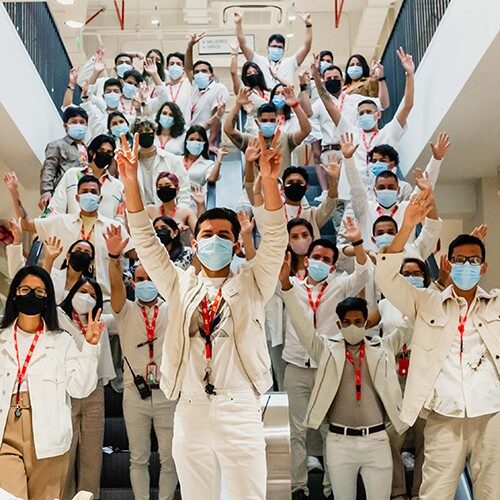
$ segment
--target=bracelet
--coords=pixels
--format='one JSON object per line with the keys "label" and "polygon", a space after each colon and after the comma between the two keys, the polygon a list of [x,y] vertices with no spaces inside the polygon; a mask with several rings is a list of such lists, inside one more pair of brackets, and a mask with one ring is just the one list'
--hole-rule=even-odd
{"label": "bracelet", "polygon": [[307,91],[309,89],[309,85],[307,84],[300,84],[300,89],[301,93],[303,91]]}
{"label": "bracelet", "polygon": [[293,108],[291,109],[294,109],[298,107],[299,106],[299,102],[297,101],[289,107]]}
{"label": "bracelet", "polygon": [[386,81],[386,77],[384,76],[380,77],[378,79],[379,83],[381,81]]}
{"label": "bracelet", "polygon": [[81,96],[81,99],[84,100],[88,99],[90,97],[87,95],[85,96]]}
{"label": "bracelet", "polygon": [[312,24],[306,24],[306,26],[305,24],[306,28],[311,28],[312,26]]}
{"label": "bracelet", "polygon": [[67,89],[74,90],[75,90],[75,87],[71,87],[70,85],[67,85]]}
{"label": "bracelet", "polygon": [[109,253],[108,252],[108,257],[112,259],[118,259],[120,258],[120,254],[116,255]]}
{"label": "bracelet", "polygon": [[351,246],[355,247],[358,246],[362,245],[364,243],[363,239],[361,239],[351,243]]}

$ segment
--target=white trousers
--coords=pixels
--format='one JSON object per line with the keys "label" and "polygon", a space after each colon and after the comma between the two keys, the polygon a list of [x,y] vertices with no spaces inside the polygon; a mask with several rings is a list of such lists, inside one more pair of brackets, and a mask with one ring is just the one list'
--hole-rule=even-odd
{"label": "white trousers", "polygon": [[252,391],[218,391],[218,395],[208,399],[206,395],[181,395],[174,417],[173,455],[180,483],[182,500],[221,500],[221,479],[224,483],[225,497],[231,500],[265,500],[267,473],[265,443],[259,396]]}
{"label": "white trousers", "polygon": [[357,477],[359,472],[362,477],[367,500],[389,500],[391,495],[392,475],[392,459],[389,439],[385,430],[365,436],[346,436],[329,432],[326,439],[327,464],[330,475],[332,489],[335,500],[356,500],[357,492]]}

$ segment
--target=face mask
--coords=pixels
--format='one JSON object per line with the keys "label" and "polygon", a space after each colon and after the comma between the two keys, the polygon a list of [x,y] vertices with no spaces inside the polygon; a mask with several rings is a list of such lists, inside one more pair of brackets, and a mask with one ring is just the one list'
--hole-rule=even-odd
{"label": "face mask", "polygon": [[311,239],[301,239],[297,240],[290,240],[289,244],[291,248],[296,255],[302,256],[306,255],[310,245],[312,241]]}
{"label": "face mask", "polygon": [[341,80],[337,79],[330,79],[332,80],[328,80],[325,82],[325,86],[328,92],[333,95],[339,93],[341,89]]}
{"label": "face mask", "polygon": [[140,133],[139,136],[139,145],[143,148],[147,149],[149,148],[153,145],[154,141],[154,133],[150,132],[145,132],[147,133]]}
{"label": "face mask", "polygon": [[86,271],[89,269],[92,259],[91,255],[87,253],[79,251],[75,251],[70,254],[69,259],[69,264],[75,271],[79,272]]}
{"label": "face mask", "polygon": [[265,138],[268,138],[273,136],[276,130],[277,126],[277,124],[272,122],[262,122],[264,123],[259,123],[259,128]]}
{"label": "face mask", "polygon": [[203,141],[188,140],[187,142],[186,140],[186,148],[191,155],[195,156],[199,156],[202,152],[204,148],[205,144]]}
{"label": "face mask", "polygon": [[332,64],[326,61],[320,61],[320,73],[323,74]]}
{"label": "face mask", "polygon": [[177,65],[173,65],[169,67],[168,70],[170,77],[172,80],[176,80],[181,76],[183,72],[183,68],[181,66]]}
{"label": "face mask", "polygon": [[464,264],[452,264],[451,277],[455,285],[460,289],[466,291],[470,290],[475,287],[478,283],[480,279],[481,266],[475,265],[471,265],[468,261]]}
{"label": "face mask", "polygon": [[163,202],[167,202],[171,201],[176,198],[177,192],[176,188],[172,187],[162,186],[164,187],[159,187],[157,190],[157,195],[159,199]]}
{"label": "face mask", "polygon": [[110,130],[112,134],[115,138],[119,138],[122,133],[124,134],[128,134],[129,132],[129,127],[125,122],[111,127]]}
{"label": "face mask", "polygon": [[99,169],[103,169],[109,166],[110,165],[114,155],[106,153],[97,151],[94,155],[93,162]]}
{"label": "face mask", "polygon": [[212,271],[218,271],[229,265],[233,256],[233,243],[214,234],[212,237],[198,241],[198,246],[197,255],[202,265]]}
{"label": "face mask", "polygon": [[18,311],[23,314],[31,316],[39,314],[46,309],[47,301],[47,297],[40,298],[35,295],[35,291],[31,290],[27,295],[16,295],[14,298],[14,303]]}
{"label": "face mask", "polygon": [[297,202],[301,200],[304,196],[307,190],[307,185],[302,185],[298,183],[293,183],[284,187],[284,193],[286,197],[293,202]]}
{"label": "face mask", "polygon": [[376,124],[376,120],[375,115],[371,114],[366,114],[361,115],[358,116],[358,123],[361,128],[365,131],[366,131],[370,130],[374,128]]}
{"label": "face mask", "polygon": [[268,56],[273,62],[277,62],[282,59],[282,58],[284,54],[284,49],[280,47],[279,47],[272,46],[268,47]]}
{"label": "face mask", "polygon": [[70,137],[75,140],[80,141],[84,139],[87,131],[87,127],[86,125],[76,124],[69,124],[67,128],[67,132]]}
{"label": "face mask", "polygon": [[411,276],[406,276],[404,277],[407,282],[408,283],[417,288],[424,288],[424,278],[419,276],[413,276],[409,275]]}
{"label": "face mask", "polygon": [[308,273],[311,278],[316,281],[322,281],[327,278],[327,277],[330,272],[330,266],[322,261],[311,259],[309,259],[308,264]]}
{"label": "face mask", "polygon": [[162,128],[165,129],[170,129],[172,126],[174,122],[174,120],[173,116],[167,115],[161,115],[159,119],[159,122]]}
{"label": "face mask", "polygon": [[104,93],[104,100],[108,108],[114,109],[118,107],[120,96],[118,93],[114,92]]}
{"label": "face mask", "polygon": [[134,67],[127,63],[122,63],[117,66],[116,65],[116,69],[117,75],[121,78],[123,78],[125,73],[133,69],[133,68]]}
{"label": "face mask", "polygon": [[347,73],[352,80],[357,80],[363,76],[363,68],[360,66],[349,66],[347,69]]}
{"label": "face mask", "polygon": [[132,99],[135,95],[137,91],[137,88],[132,84],[128,83],[124,83],[122,92],[126,99]]}
{"label": "face mask", "polygon": [[386,189],[376,190],[376,195],[380,205],[386,208],[390,207],[395,204],[398,196],[398,191]]}
{"label": "face mask", "polygon": [[341,329],[341,333],[345,341],[351,345],[355,345],[361,342],[364,338],[366,332],[364,327],[360,327],[353,325],[349,326]]}
{"label": "face mask", "polygon": [[156,233],[161,242],[165,247],[171,243],[172,243],[173,239],[170,232],[167,230],[156,230]]}
{"label": "face mask", "polygon": [[375,161],[377,162],[372,163],[371,169],[373,174],[376,178],[379,174],[387,170],[389,170],[388,164],[384,162],[380,161]]}
{"label": "face mask", "polygon": [[100,196],[92,193],[86,193],[79,195],[79,205],[81,209],[86,212],[93,212],[97,210],[100,200]]}
{"label": "face mask", "polygon": [[209,85],[210,81],[210,75],[206,73],[203,73],[199,72],[201,73],[196,73],[194,76],[194,80],[198,88],[202,90],[206,88]]}
{"label": "face mask", "polygon": [[382,234],[375,237],[375,242],[376,246],[380,249],[381,247],[388,246],[391,244],[394,239],[394,235],[389,234],[385,233],[387,234]]}
{"label": "face mask", "polygon": [[147,281],[143,281],[135,283],[135,294],[136,298],[142,302],[147,303],[153,301],[158,295],[158,291],[154,283],[148,280]]}
{"label": "face mask", "polygon": [[252,88],[258,85],[259,83],[259,77],[257,74],[247,75],[247,82],[249,87]]}
{"label": "face mask", "polygon": [[96,300],[91,296],[87,293],[77,292],[74,296],[72,300],[72,305],[74,309],[77,313],[81,315],[85,315],[92,311],[96,304]]}
{"label": "face mask", "polygon": [[283,96],[274,96],[272,100],[272,104],[274,104],[277,109],[283,109],[285,106],[286,105],[285,100]]}

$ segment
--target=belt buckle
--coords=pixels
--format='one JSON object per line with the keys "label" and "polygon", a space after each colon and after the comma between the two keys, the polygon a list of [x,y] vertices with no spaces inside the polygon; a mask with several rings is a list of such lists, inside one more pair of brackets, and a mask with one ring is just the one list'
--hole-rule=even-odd
{"label": "belt buckle", "polygon": [[365,436],[369,434],[369,428],[367,427],[365,427],[361,429],[362,433],[361,436],[365,437]]}
{"label": "belt buckle", "polygon": [[347,433],[348,429],[349,428],[344,426],[343,429],[343,435],[345,436],[349,435]]}

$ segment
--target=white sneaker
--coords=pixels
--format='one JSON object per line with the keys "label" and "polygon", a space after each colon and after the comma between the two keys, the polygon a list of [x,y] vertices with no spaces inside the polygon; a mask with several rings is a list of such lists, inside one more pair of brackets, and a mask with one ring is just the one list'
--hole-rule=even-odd
{"label": "white sneaker", "polygon": [[310,472],[314,470],[322,471],[324,470],[318,458],[314,456],[308,456],[307,459],[307,468],[308,472]]}
{"label": "white sneaker", "polygon": [[406,470],[410,470],[408,471],[414,470],[415,460],[414,456],[409,452],[404,451],[402,454],[403,463]]}

